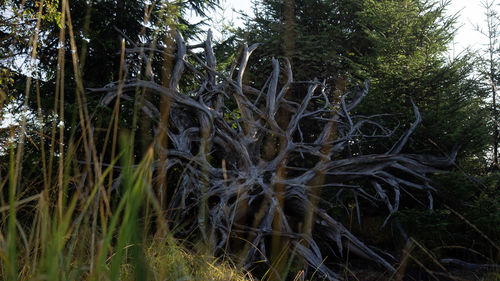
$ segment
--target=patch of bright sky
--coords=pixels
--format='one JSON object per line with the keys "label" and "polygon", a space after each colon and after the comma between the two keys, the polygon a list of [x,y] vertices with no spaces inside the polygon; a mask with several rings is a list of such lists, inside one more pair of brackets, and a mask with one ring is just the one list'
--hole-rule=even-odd
{"label": "patch of bright sky", "polygon": [[[460,54],[462,52],[467,48],[474,50],[478,50],[484,48],[487,42],[487,38],[475,29],[475,26],[478,26],[485,31],[485,9],[481,6],[482,0],[451,0],[451,2],[447,9],[447,13],[450,15],[458,14],[457,24],[458,30],[456,34],[454,42],[450,48],[450,55],[453,57]],[[495,9],[499,10],[500,7],[496,6]]]}
{"label": "patch of bright sky", "polygon": [[[220,4],[221,8],[217,10],[211,15],[209,15],[209,20],[212,22],[207,22],[208,26],[202,29],[212,29],[215,39],[218,40],[223,39],[223,34],[221,34],[222,24],[231,24],[238,27],[243,27],[244,23],[239,12],[243,12],[249,15],[253,15],[252,4],[250,0],[222,0]],[[197,22],[203,19],[192,14],[190,20],[193,22]],[[201,39],[203,41],[203,35]]]}
{"label": "patch of bright sky", "polygon": [[247,0],[226,0],[224,4],[223,4],[225,8],[225,14],[226,16],[226,13],[229,18],[233,18],[235,24],[239,26],[241,26],[244,24],[240,17],[235,13],[232,11],[243,11],[247,13],[248,14],[252,14],[252,12],[251,5],[252,7],[251,1]]}

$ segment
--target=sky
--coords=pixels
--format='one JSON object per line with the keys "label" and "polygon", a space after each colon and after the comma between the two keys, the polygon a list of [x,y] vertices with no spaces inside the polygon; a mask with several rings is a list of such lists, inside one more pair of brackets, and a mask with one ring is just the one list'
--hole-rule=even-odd
{"label": "sky", "polygon": [[457,23],[458,31],[455,37],[454,44],[451,48],[450,52],[457,55],[466,48],[469,47],[476,50],[482,48],[487,42],[487,38],[474,29],[474,25],[478,25],[484,29],[484,8],[481,6],[482,0],[452,0],[451,4],[448,9],[448,14],[451,15],[458,13],[459,17]]}
{"label": "sky", "polygon": [[222,4],[224,8],[224,14],[226,18],[233,19],[235,23],[239,25],[243,25],[242,21],[238,19],[238,15],[237,14],[232,12],[234,10],[238,11],[242,10],[249,14],[252,14],[251,5],[251,1],[249,0],[225,0],[223,4]]}

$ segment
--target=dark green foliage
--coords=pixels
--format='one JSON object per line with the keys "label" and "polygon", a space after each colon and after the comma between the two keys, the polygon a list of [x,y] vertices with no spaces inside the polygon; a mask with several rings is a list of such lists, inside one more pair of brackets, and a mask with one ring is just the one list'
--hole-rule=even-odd
{"label": "dark green foliage", "polygon": [[[165,1],[153,1],[157,4],[151,8],[152,2],[129,0],[107,1],[91,1],[78,0],[68,1],[71,17],[71,21],[78,59],[78,67],[81,73],[83,88],[101,87],[113,81],[118,80],[120,68],[120,57],[122,40],[126,40],[125,47],[130,50],[135,47],[146,47],[145,56],[149,55],[151,48],[163,49],[173,47],[165,45],[166,38],[172,34],[172,29],[181,30],[186,38],[198,37],[202,23],[189,23],[186,19],[193,9],[196,14],[202,16],[218,7],[219,0],[192,0],[176,3]],[[19,113],[21,104],[25,99],[27,78],[26,74],[40,79],[40,104],[38,104],[34,78],[30,87],[28,103],[30,114],[28,125],[33,127],[28,138],[38,145],[40,136],[36,133],[41,127],[46,135],[51,131],[52,123],[61,121],[65,123],[65,134],[68,139],[72,129],[81,132],[76,90],[76,86],[69,32],[70,27],[67,16],[65,24],[61,22],[62,0],[45,0],[41,14],[38,46],[36,54],[37,65],[27,72],[31,67],[28,59],[21,68],[23,73],[16,76],[16,85],[6,92],[7,98],[0,97],[0,106],[10,102],[14,103],[15,113]],[[31,55],[33,41],[29,40],[34,36],[40,1],[26,1],[11,0],[0,3],[1,11],[11,17],[1,18],[0,28],[5,36],[1,38],[0,51],[1,58],[12,58],[1,62],[5,67],[14,68],[14,63]],[[110,122],[109,111],[99,105],[102,95],[86,95],[85,105],[97,124],[96,136],[103,139]],[[57,95],[58,83],[57,79],[60,30],[64,24],[66,29],[64,48],[64,90],[64,120],[56,120],[61,116],[60,112],[54,112]],[[124,102],[124,118],[120,118],[121,126],[128,128],[133,128],[134,103]],[[129,77],[145,76],[145,61],[140,64],[128,66]],[[159,80],[164,67],[160,61],[154,60],[151,66],[153,77],[147,77]],[[37,127],[36,113],[39,109],[44,119]],[[127,51],[126,58],[138,58],[137,48],[135,53]],[[99,151],[105,143],[97,143]],[[140,140],[137,144],[149,142],[150,140]],[[151,10],[147,16],[145,10]],[[41,152],[35,149],[34,154]],[[144,136],[152,136],[150,132]],[[45,145],[51,144],[46,140]],[[4,130],[2,134],[9,133]]]}
{"label": "dark green foliage", "polygon": [[[240,40],[264,43],[257,50],[248,75],[250,81],[266,81],[260,69],[270,70],[272,57],[289,57],[292,63],[295,77],[299,80],[312,77],[328,80],[344,91],[342,81],[350,88],[365,80],[371,81],[370,91],[363,102],[356,110],[356,114],[369,115],[380,113],[393,113],[392,118],[385,118],[383,123],[388,129],[396,128],[394,135],[386,139],[359,139],[352,153],[383,153],[389,150],[394,142],[415,120],[409,98],[414,100],[422,115],[422,122],[405,148],[404,152],[443,155],[447,155],[457,146],[461,146],[457,158],[457,172],[436,175],[432,184],[438,190],[434,213],[429,211],[414,200],[402,200],[401,204],[407,207],[397,215],[406,231],[430,249],[452,245],[459,245],[477,250],[492,258],[497,258],[489,254],[487,241],[471,227],[444,206],[446,204],[461,214],[498,243],[498,196],[471,179],[469,175],[477,175],[487,182],[491,176],[484,176],[487,158],[486,154],[492,130],[487,123],[489,112],[486,107],[485,98],[487,93],[475,75],[476,65],[472,54],[465,54],[460,57],[448,58],[447,49],[455,34],[455,18],[446,16],[447,2],[420,0],[388,0],[328,1],[304,0],[288,1],[294,3],[294,16],[292,20],[284,16],[286,1],[273,0],[269,1],[255,1],[255,18],[247,18],[250,22],[246,29],[238,32]],[[345,193],[345,206],[330,208],[331,213],[344,218],[343,223],[347,225],[346,212],[348,203],[355,199]],[[373,242],[386,248],[400,249],[404,243],[386,244],[390,239],[381,238]],[[361,220],[377,221],[384,215],[375,213],[361,214]],[[335,201],[335,191],[321,195],[328,201]],[[293,35],[292,49],[286,49],[286,39]],[[452,256],[458,252],[442,252],[443,257]],[[422,196],[415,199],[427,204],[427,198]],[[396,226],[392,224],[394,235],[400,236]],[[364,231],[361,224],[358,230],[363,237]],[[382,229],[377,235],[386,237]],[[315,130],[309,127],[307,135]]]}
{"label": "dark green foliage", "polygon": [[362,57],[360,62],[372,84],[372,90],[360,112],[391,112],[404,114],[397,119],[404,127],[412,121],[413,117],[409,107],[409,97],[413,98],[421,111],[424,122],[414,136],[411,151],[430,153],[441,153],[450,151],[455,144],[463,146],[458,158],[468,158],[473,155],[477,156],[486,149],[488,130],[484,125],[486,114],[483,101],[485,94],[477,80],[473,79],[474,64],[468,55],[447,61],[445,51],[454,34],[454,18],[447,18],[444,13],[446,6],[441,6],[433,1],[365,1],[363,11],[359,12],[359,19],[365,26],[364,30],[373,45],[373,53]]}
{"label": "dark green foliage", "polygon": [[[263,69],[270,70],[271,57],[288,57],[294,70],[294,75],[297,80],[307,80],[315,77],[321,80],[326,79],[331,83],[341,74],[351,73],[354,66],[349,56],[355,52],[355,48],[363,48],[366,43],[366,38],[360,38],[361,28],[356,20],[356,13],[360,8],[360,1],[326,1],[315,0],[311,1],[293,1],[295,13],[293,19],[285,19],[284,1],[256,1],[254,6],[255,18],[251,19],[245,30],[239,30],[239,37],[246,41],[263,43],[261,48],[257,49],[253,60],[250,64],[254,69]],[[267,77],[258,77],[264,79],[248,79],[252,81],[265,81]],[[290,37],[283,34],[288,28]],[[253,72],[252,77],[259,74]],[[266,70],[258,73],[268,73]]]}
{"label": "dark green foliage", "polygon": [[[445,16],[446,3],[441,5],[433,1],[407,0],[403,1],[311,1],[293,1],[295,15],[292,20],[285,19],[285,1],[255,1],[255,16],[245,30],[240,30],[239,36],[243,40],[262,43],[251,64],[257,69],[270,69],[272,57],[286,56],[290,58],[297,80],[313,77],[335,81],[347,78],[347,86],[356,85],[361,80],[370,80],[371,88],[365,102],[357,111],[365,115],[383,112],[395,114],[392,122],[386,122],[387,128],[408,127],[414,119],[409,97],[415,100],[423,116],[423,124],[414,136],[410,151],[430,153],[448,153],[456,143],[463,146],[458,159],[482,158],[487,142],[488,128],[483,126],[486,115],[482,99],[485,95],[478,82],[472,77],[473,65],[470,56],[465,56],[448,61],[445,57],[448,43],[453,39],[455,18]],[[367,138],[362,149],[367,153],[377,153],[387,151],[394,139],[373,143]],[[265,81],[267,77],[258,77],[267,71],[255,71],[249,74],[249,81]],[[285,50],[286,41],[291,37],[286,34],[288,25],[292,25],[293,49]]]}
{"label": "dark green foliage", "polygon": [[461,172],[451,172],[434,176],[435,185],[440,187],[438,195],[439,199],[434,212],[408,208],[400,211],[397,216],[409,234],[432,250],[439,258],[454,256],[467,261],[480,263],[485,261],[485,258],[492,262],[498,259],[494,244],[500,245],[500,234],[498,226],[500,222],[500,194],[498,189],[500,182],[498,174],[493,174],[479,178],[468,177]]}

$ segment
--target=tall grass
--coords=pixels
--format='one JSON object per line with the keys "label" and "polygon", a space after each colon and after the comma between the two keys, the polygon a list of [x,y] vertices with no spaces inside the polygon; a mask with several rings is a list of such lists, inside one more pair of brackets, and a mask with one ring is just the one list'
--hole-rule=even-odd
{"label": "tall grass", "polygon": [[[159,205],[152,188],[153,149],[149,150],[137,166],[132,163],[132,152],[128,135],[123,133],[120,139],[121,149],[111,164],[105,168],[91,187],[83,183],[83,187],[75,190],[69,188],[69,180],[63,180],[64,186],[54,184],[34,196],[22,199],[23,189],[22,180],[16,193],[16,168],[23,164],[15,161],[15,145],[11,143],[8,181],[2,180],[2,190],[7,189],[9,195],[8,208],[1,207],[3,214],[7,213],[7,226],[2,224],[2,231],[0,253],[1,263],[0,280],[247,280],[251,277],[237,271],[231,265],[206,256],[203,252],[194,253],[189,251],[165,229],[160,229],[156,235],[150,232],[153,213],[161,221]],[[120,193],[118,202],[111,204],[112,199],[110,194],[102,189],[105,179],[120,162]],[[17,211],[21,208],[32,215],[32,221],[27,221],[16,218]],[[58,177],[65,179],[77,176],[71,173],[68,165]],[[61,158],[69,160],[75,156],[69,149]],[[163,221],[155,225],[165,226],[167,222]],[[54,200],[62,193],[62,200]],[[100,222],[96,227],[95,221]],[[109,209],[105,206],[109,202]]]}
{"label": "tall grass", "polygon": [[[33,78],[27,78],[21,126],[12,127],[12,132],[8,141],[9,164],[7,175],[0,174],[0,186],[2,198],[0,229],[0,280],[250,280],[251,276],[243,273],[227,262],[208,256],[205,252],[174,238],[174,233],[168,229],[153,188],[153,163],[156,157],[152,145],[138,163],[134,163],[134,151],[130,133],[118,129],[119,111],[118,98],[107,135],[112,135],[111,162],[104,166],[102,158],[107,152],[97,150],[91,126],[91,119],[85,98],[83,81],[71,21],[69,1],[61,0],[61,30],[59,36],[58,68],[56,78],[54,111],[58,119],[54,121],[48,136],[44,136],[40,127],[41,144],[40,159],[42,180],[34,185],[23,178],[22,167],[36,168],[25,162],[25,136],[29,134],[26,127],[28,112],[28,99],[32,90]],[[70,124],[64,123],[65,104],[64,69],[64,45],[68,36],[72,53],[73,75],[76,81],[77,122]],[[32,42],[32,58],[36,60],[36,51],[44,1],[42,0],[37,15],[37,27]],[[35,80],[38,109],[38,119],[43,120],[38,82]],[[85,156],[83,164],[75,159]],[[65,131],[66,127],[70,129],[70,137]],[[4,194],[8,195],[7,203],[3,198]],[[19,216],[20,211],[27,215]],[[122,49],[122,66],[124,58]],[[82,129],[77,133],[77,127]]]}
{"label": "tall grass", "polygon": [[[68,185],[69,181],[65,179],[63,187],[55,185],[30,198],[21,198],[23,185],[18,186],[20,191],[16,192],[16,168],[23,163],[16,163],[14,145],[11,143],[8,186],[2,185],[2,190],[8,189],[9,199],[8,207],[0,210],[8,211],[7,226],[2,225],[2,245],[0,249],[1,267],[0,280],[248,280],[250,277],[234,269],[231,265],[206,256],[203,252],[194,253],[189,251],[165,229],[159,229],[156,236],[149,231],[152,227],[152,215],[160,212],[159,205],[152,188],[153,149],[149,150],[138,165],[133,165],[129,139],[127,134],[122,134],[120,139],[121,149],[111,164],[103,170],[101,175],[87,192],[82,188],[72,191]],[[105,180],[111,171],[116,168],[120,162],[120,191],[119,200],[106,209],[104,202],[112,201],[109,194],[102,189]],[[16,213],[21,208],[32,215],[32,221],[24,221],[17,218]],[[60,193],[59,188],[63,189],[63,199],[68,195],[68,200],[54,202]],[[73,176],[67,167],[62,178],[68,178]],[[68,160],[75,156],[68,151],[63,157]],[[93,222],[96,215],[100,225],[96,226]],[[167,225],[163,221],[155,225]],[[96,249],[92,248],[94,239]],[[155,218],[161,220],[161,215]]]}

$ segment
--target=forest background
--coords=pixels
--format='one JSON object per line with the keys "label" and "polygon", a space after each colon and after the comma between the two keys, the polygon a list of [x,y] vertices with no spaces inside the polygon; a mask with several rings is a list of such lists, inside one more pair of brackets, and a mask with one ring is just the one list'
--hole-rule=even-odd
{"label": "forest background", "polygon": [[[446,12],[451,2],[424,0],[273,0],[253,2],[253,15],[242,15],[243,27],[223,21],[215,24],[209,21],[224,3],[214,0],[163,1],[4,0],[1,5],[0,36],[0,210],[1,278],[11,280],[177,280],[183,278],[197,280],[259,279],[279,280],[332,279],[361,280],[500,280],[500,223],[499,118],[497,86],[500,82],[500,21],[495,2],[484,2],[483,34],[488,41],[481,50],[466,50],[451,58],[449,49],[457,31],[456,17]],[[426,173],[434,189],[428,210],[429,192],[403,194],[401,201],[390,203],[390,215],[376,206],[335,189],[323,189],[312,202],[391,263],[393,271],[371,264],[346,241],[338,252],[321,249],[321,264],[295,256],[297,248],[280,241],[281,251],[273,250],[250,263],[242,262],[241,253],[214,250],[204,231],[211,225],[202,219],[171,217],[170,200],[177,185],[190,186],[190,182],[181,181],[184,167],[167,173],[167,156],[160,152],[174,145],[156,124],[169,124],[178,117],[170,107],[172,100],[139,90],[134,94],[108,101],[110,89],[124,87],[120,81],[139,77],[170,89],[175,78],[175,57],[180,53],[178,31],[189,45],[204,44],[210,24],[217,34],[212,43],[218,78],[234,76],[243,66],[237,64],[245,53],[244,44],[260,43],[249,58],[242,83],[256,89],[265,89],[277,59],[282,70],[289,60],[295,82],[316,80],[330,86],[333,96],[366,88],[368,92],[361,103],[347,114],[385,117],[376,123],[395,130],[382,138],[363,135],[349,141],[349,150],[335,157],[349,159],[362,155],[383,155],[408,131],[413,131],[401,152],[410,155],[431,155],[448,158],[458,151],[451,167]],[[223,112],[225,120],[236,130],[243,117],[237,100],[229,99]],[[178,81],[177,90],[189,96],[201,86],[192,73]],[[197,217],[206,212],[221,199],[209,197],[194,202]],[[158,115],[148,122],[150,115],[140,107],[145,104],[158,108]],[[303,135],[316,136],[315,123],[303,125]],[[422,122],[414,130],[415,116],[413,104],[417,106]],[[322,262],[337,273],[333,278],[320,269]],[[222,161],[221,156],[213,154],[208,162]],[[375,193],[374,198],[386,202],[383,193]],[[371,184],[368,178],[359,184],[360,189]],[[263,158],[274,153],[262,148]],[[314,236],[314,229],[305,229],[304,233]],[[208,54],[198,53],[199,57],[208,60]],[[271,237],[262,244],[274,244]],[[197,69],[209,76],[210,70]]]}

